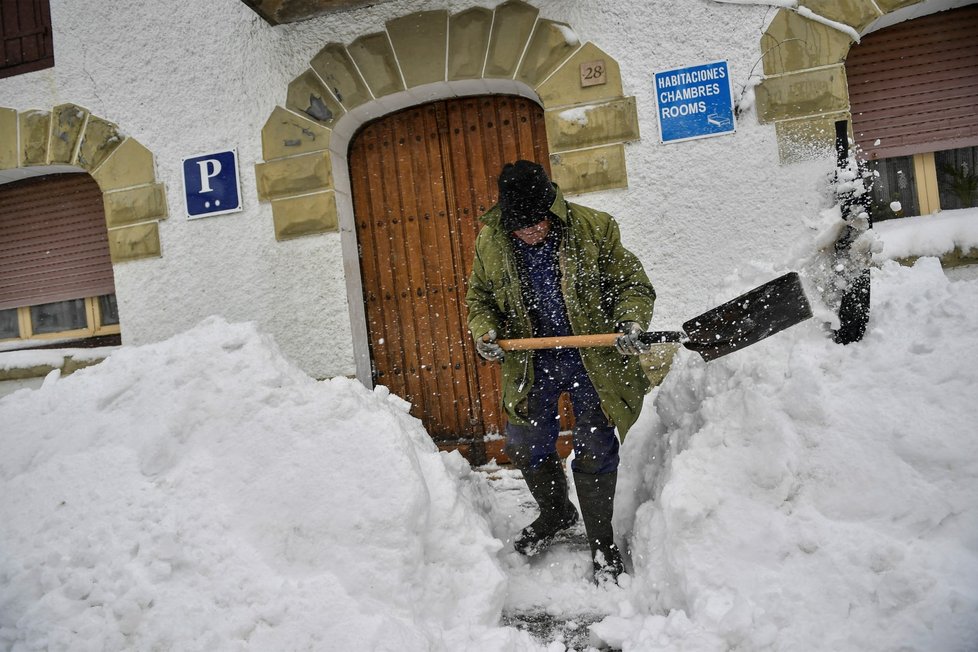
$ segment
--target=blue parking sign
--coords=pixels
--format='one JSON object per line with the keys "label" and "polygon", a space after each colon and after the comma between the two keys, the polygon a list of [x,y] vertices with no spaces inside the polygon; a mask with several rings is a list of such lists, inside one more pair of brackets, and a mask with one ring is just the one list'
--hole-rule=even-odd
{"label": "blue parking sign", "polygon": [[188,219],[203,217],[242,211],[236,149],[226,151],[191,157],[183,159],[184,194]]}
{"label": "blue parking sign", "polygon": [[736,131],[729,71],[727,61],[717,61],[711,63],[654,73],[653,78],[657,109],[657,116],[661,142],[667,143],[732,133]]}

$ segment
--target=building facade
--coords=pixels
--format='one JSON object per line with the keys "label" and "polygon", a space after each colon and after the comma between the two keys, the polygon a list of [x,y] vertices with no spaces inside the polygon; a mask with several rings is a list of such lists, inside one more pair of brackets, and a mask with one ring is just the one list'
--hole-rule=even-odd
{"label": "building facade", "polygon": [[[397,0],[383,3],[250,1],[89,3],[78,0],[20,0],[2,5],[7,60],[0,75],[0,266],[0,338],[7,345],[104,337],[135,345],[164,339],[215,313],[231,321],[256,321],[293,361],[313,376],[355,375],[367,384],[381,383],[408,397],[436,440],[474,440],[499,428],[493,371],[476,357],[464,329],[464,291],[478,215],[495,201],[495,175],[504,161],[527,157],[542,162],[572,200],[611,212],[621,223],[623,242],[641,258],[659,291],[655,328],[670,328],[710,306],[722,278],[742,266],[780,263],[827,203],[824,180],[834,167],[834,122],[853,119],[856,142],[875,155],[889,190],[924,187],[916,214],[941,208],[936,159],[961,167],[977,146],[974,38],[948,35],[948,27],[974,20],[976,4],[941,0],[810,0],[795,7],[713,0],[646,2]],[[725,61],[733,128],[715,136],[663,143],[662,89],[655,75]],[[892,110],[885,91],[851,87],[850,58],[860,59],[856,77],[870,84],[895,70],[933,81],[964,60],[954,81],[923,88],[932,112],[958,111],[938,136],[873,118]],[[929,39],[928,66],[912,71],[878,52]],[[885,45],[871,51],[875,34]]]}

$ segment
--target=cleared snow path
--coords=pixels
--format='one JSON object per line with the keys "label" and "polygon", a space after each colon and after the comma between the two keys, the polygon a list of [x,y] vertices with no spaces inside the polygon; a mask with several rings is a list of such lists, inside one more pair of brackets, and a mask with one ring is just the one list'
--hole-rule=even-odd
{"label": "cleared snow path", "polygon": [[[486,473],[496,502],[489,516],[492,533],[506,544],[498,555],[508,579],[501,623],[530,632],[539,642],[554,645],[554,649],[586,650],[598,642],[592,639],[588,627],[612,614],[632,613],[629,576],[622,579],[623,587],[597,587],[591,581],[591,562],[582,522],[565,535],[561,535],[550,549],[539,556],[527,559],[513,550],[512,541],[522,528],[536,518],[538,511],[519,470],[509,467],[500,467],[492,463],[479,469]],[[567,473],[571,500],[578,507],[573,485],[573,474]]]}

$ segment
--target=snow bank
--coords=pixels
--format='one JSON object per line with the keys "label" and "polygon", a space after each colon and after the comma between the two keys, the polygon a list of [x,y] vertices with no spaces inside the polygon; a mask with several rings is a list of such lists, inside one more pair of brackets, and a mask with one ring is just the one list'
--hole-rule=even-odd
{"label": "snow bank", "polygon": [[283,650],[306,649],[369,650],[509,649],[527,636],[513,629],[485,629],[499,621],[505,580],[495,555],[501,544],[491,536],[484,516],[487,485],[458,454],[440,454],[403,402],[382,389],[372,393],[350,379],[315,382],[283,359],[274,345],[247,323],[231,325],[214,318],[164,343],[115,351],[105,362],[62,379],[52,375],[38,391],[22,390],[0,400],[0,628],[0,650]]}
{"label": "snow bank", "polygon": [[[499,495],[456,454],[440,454],[401,400],[346,379],[316,382],[284,360],[274,345],[250,325],[211,320],[162,344],[119,348],[105,362],[62,379],[54,371],[38,391],[22,390],[0,399],[0,650],[145,650],[558,651],[598,614],[610,614],[591,627],[592,637],[627,651],[974,652],[978,629],[978,402],[973,399],[978,379],[978,278],[949,281],[934,258],[923,258],[911,269],[888,263],[873,272],[872,316],[865,340],[845,347],[833,344],[815,319],[708,365],[684,350],[623,445],[615,525],[635,571],[619,587],[599,588],[589,584],[587,550],[573,544],[528,562],[502,543],[533,518],[521,510],[529,496]],[[564,638],[545,644],[499,622],[502,609],[563,623]],[[730,281],[745,290],[778,274],[760,267]],[[501,481],[523,487],[514,474]]]}
{"label": "snow bank", "polygon": [[625,443],[619,501],[622,533],[630,533],[636,613],[615,614],[592,628],[601,639],[626,650],[641,650],[972,651],[978,638],[978,469],[977,423],[978,345],[973,334],[978,318],[978,281],[949,281],[934,258],[922,258],[912,270],[889,263],[873,273],[872,316],[865,340],[845,347],[832,343],[813,320],[729,357],[706,364],[695,355],[683,354]]}
{"label": "snow bank", "polygon": [[884,221],[877,224],[874,228],[883,244],[880,259],[896,259],[917,256],[941,256],[959,248],[966,252],[971,249],[978,249],[978,208],[943,211],[934,215],[918,216]]}

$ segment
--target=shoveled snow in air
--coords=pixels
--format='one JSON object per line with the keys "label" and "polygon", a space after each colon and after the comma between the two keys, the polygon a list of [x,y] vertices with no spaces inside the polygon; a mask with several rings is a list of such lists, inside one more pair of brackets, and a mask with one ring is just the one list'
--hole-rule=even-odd
{"label": "shoveled snow in air", "polygon": [[[633,570],[620,589],[591,586],[584,545],[574,540],[529,563],[514,553],[509,538],[532,518],[514,470],[473,471],[457,453],[440,453],[400,399],[343,378],[315,382],[292,365],[256,327],[213,318],[163,343],[119,349],[101,364],[0,400],[0,650],[558,650],[606,645],[626,650],[971,651],[978,636],[978,420],[978,280],[949,280],[935,259],[923,258],[913,269],[888,263],[873,272],[873,313],[864,341],[844,347],[833,343],[815,319],[710,364],[683,350],[624,444],[615,520]],[[536,638],[510,625],[528,626],[523,614],[541,614],[559,626]],[[740,279],[743,289],[774,276]]]}

